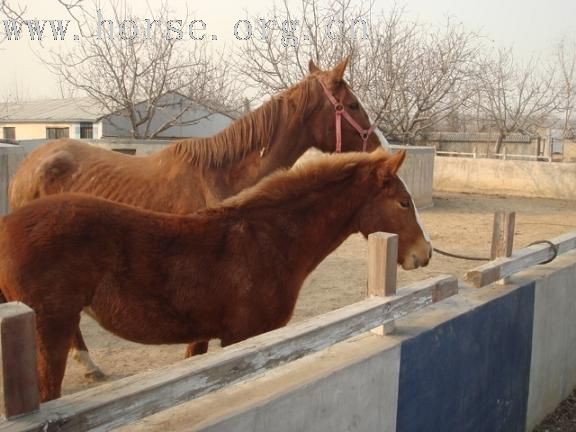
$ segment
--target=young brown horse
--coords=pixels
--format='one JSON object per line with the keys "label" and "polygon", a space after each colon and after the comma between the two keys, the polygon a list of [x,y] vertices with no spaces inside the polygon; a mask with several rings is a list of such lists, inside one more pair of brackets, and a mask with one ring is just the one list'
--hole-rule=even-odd
{"label": "young brown horse", "polygon": [[[68,139],[53,141],[33,151],[24,161],[11,181],[9,195],[11,208],[16,209],[36,198],[60,192],[82,192],[147,209],[171,213],[185,214],[216,203],[254,184],[278,168],[289,167],[309,148],[314,147],[326,152],[334,151],[338,142],[343,142],[342,151],[361,151],[365,145],[369,152],[384,144],[371,130],[370,119],[342,77],[348,61],[344,60],[331,71],[321,71],[310,61],[310,73],[298,84],[274,97],[259,108],[248,114],[214,137],[177,141],[158,153],[147,157],[135,157],[113,152]],[[90,358],[79,329],[74,340],[75,356],[87,369],[86,377],[101,379],[105,376]],[[208,342],[200,342],[187,348],[187,356],[207,351]],[[335,101],[341,103],[344,109],[339,132],[335,126]]]}
{"label": "young brown horse", "polygon": [[347,154],[308,163],[292,170],[275,173],[257,185],[225,201],[218,207],[201,210],[190,215],[175,215],[152,212],[81,194],[60,194],[34,201],[3,218],[0,224],[0,289],[9,301],[22,301],[34,309],[37,315],[37,351],[41,396],[44,401],[59,397],[69,348],[83,308],[87,309],[104,328],[121,337],[144,344],[170,344],[219,339],[224,346],[285,325],[291,317],[302,283],[310,272],[352,233],[360,232],[365,236],[378,230],[399,234],[399,263],[407,270],[427,265],[432,249],[418,223],[411,197],[396,174],[405,156],[404,152],[391,155],[381,150],[370,154]]}

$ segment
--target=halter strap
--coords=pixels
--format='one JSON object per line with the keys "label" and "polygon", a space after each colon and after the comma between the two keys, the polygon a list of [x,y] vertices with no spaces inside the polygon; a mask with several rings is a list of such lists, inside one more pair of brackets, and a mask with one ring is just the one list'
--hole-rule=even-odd
{"label": "halter strap", "polygon": [[340,154],[342,146],[341,125],[341,117],[344,116],[348,122],[360,135],[363,141],[363,151],[366,151],[368,137],[373,133],[376,126],[374,123],[367,129],[362,128],[344,108],[343,104],[334,97],[321,80],[318,80],[324,91],[329,101],[331,102],[335,109],[336,137],[336,152]]}

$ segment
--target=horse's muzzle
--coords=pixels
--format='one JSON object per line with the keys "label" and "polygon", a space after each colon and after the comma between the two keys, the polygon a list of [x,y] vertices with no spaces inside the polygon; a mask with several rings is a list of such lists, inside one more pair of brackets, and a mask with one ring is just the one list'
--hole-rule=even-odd
{"label": "horse's muzzle", "polygon": [[420,267],[425,267],[428,265],[432,255],[432,246],[430,242],[426,242],[425,246],[411,249],[402,263],[402,268],[405,270],[411,270],[416,269]]}

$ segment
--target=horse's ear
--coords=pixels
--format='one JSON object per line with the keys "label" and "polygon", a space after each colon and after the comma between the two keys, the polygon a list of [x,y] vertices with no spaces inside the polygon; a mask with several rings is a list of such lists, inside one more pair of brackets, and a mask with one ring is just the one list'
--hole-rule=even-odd
{"label": "horse's ear", "polygon": [[377,169],[377,176],[380,183],[384,183],[385,180],[390,177],[396,175],[405,159],[406,155],[406,150],[402,150],[396,153],[395,153],[388,158],[382,161],[379,165]]}
{"label": "horse's ear", "polygon": [[309,72],[310,74],[322,71],[318,68],[318,67],[313,60],[314,59],[310,59],[309,62],[308,67],[309,65]]}
{"label": "horse's ear", "polygon": [[404,161],[406,156],[406,150],[401,150],[394,154],[388,159],[387,164],[389,167],[391,175],[396,175]]}
{"label": "horse's ear", "polygon": [[334,82],[341,82],[343,79],[344,73],[346,69],[349,59],[349,57],[347,57],[339,63],[332,71],[332,75],[331,77]]}

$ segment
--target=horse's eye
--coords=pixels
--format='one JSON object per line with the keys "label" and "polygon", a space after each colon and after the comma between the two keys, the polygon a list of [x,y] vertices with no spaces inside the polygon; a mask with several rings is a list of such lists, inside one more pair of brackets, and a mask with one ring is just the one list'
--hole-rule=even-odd
{"label": "horse's eye", "polygon": [[409,208],[410,206],[410,201],[406,199],[404,199],[400,201],[400,206],[403,208]]}
{"label": "horse's eye", "polygon": [[352,110],[358,110],[359,108],[359,104],[358,102],[354,102],[348,105],[348,107]]}

